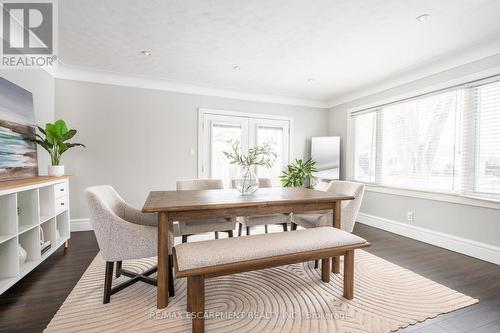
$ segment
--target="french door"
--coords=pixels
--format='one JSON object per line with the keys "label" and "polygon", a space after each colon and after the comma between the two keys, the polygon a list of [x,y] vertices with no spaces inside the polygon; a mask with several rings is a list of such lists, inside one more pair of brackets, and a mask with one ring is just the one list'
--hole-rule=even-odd
{"label": "french door", "polygon": [[272,168],[259,166],[254,170],[258,177],[271,178],[274,186],[279,186],[279,176],[285,166],[289,163],[290,149],[290,119],[261,115],[257,117],[248,114],[228,113],[230,112],[204,110],[200,109],[199,126],[199,166],[198,170],[200,178],[215,178],[222,179],[225,187],[229,187],[231,179],[237,178],[239,167],[229,163],[223,152],[231,149],[231,141],[239,140],[242,153],[246,153],[250,148],[267,143],[271,144],[278,156]]}

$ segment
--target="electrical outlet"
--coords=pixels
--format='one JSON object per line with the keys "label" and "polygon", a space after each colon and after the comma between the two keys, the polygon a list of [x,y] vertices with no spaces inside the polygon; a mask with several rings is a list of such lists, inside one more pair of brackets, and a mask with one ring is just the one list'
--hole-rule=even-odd
{"label": "electrical outlet", "polygon": [[415,216],[413,211],[408,211],[407,214],[407,220],[409,221],[413,221],[415,220]]}

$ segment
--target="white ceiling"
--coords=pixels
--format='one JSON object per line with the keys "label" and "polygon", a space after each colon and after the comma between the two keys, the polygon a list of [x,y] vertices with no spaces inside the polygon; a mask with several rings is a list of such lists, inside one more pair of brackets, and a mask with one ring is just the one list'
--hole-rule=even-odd
{"label": "white ceiling", "polygon": [[[59,56],[64,65],[82,68],[172,81],[187,84],[322,101],[339,99],[359,90],[434,63],[448,61],[455,64],[461,59],[473,60],[500,52],[500,1],[496,0],[222,0],[85,0],[59,0]],[[427,22],[419,22],[414,18],[425,13],[432,15]],[[152,56],[141,55],[140,50],[151,50]],[[234,65],[242,66],[240,71],[233,70]],[[314,78],[314,82],[308,82],[308,78]]]}

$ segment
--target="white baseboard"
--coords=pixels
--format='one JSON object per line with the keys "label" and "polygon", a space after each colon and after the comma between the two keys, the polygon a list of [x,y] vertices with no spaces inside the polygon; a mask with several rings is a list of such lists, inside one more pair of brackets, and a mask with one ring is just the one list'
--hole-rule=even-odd
{"label": "white baseboard", "polygon": [[70,224],[71,232],[88,231],[93,230],[92,223],[91,225],[90,219],[72,219]]}
{"label": "white baseboard", "polygon": [[384,230],[410,238],[434,245],[440,247],[470,256],[500,265],[500,247],[495,246],[443,233],[403,223],[363,213],[359,213],[357,220],[360,223]]}

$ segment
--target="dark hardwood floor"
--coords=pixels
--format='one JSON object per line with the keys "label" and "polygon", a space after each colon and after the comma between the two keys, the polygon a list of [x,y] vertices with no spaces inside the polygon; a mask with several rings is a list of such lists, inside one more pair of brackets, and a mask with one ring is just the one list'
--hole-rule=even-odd
{"label": "dark hardwood floor", "polygon": [[30,333],[43,331],[71,291],[98,252],[97,242],[93,232],[78,232],[72,233],[68,250],[64,252],[64,247],[60,248],[35,269],[2,295],[0,297],[0,332],[11,333],[17,332]]}
{"label": "dark hardwood floor", "polygon": [[479,299],[479,303],[463,309],[448,313],[407,328],[400,332],[425,333],[464,332],[500,332],[500,266],[407,238],[357,223],[354,233],[370,241],[373,245],[366,250],[382,258],[446,286],[472,297]]}
{"label": "dark hardwood floor", "polygon": [[[428,332],[436,333],[451,332],[500,332],[500,266],[492,264],[370,227],[357,223],[354,233],[370,241],[372,245],[367,251],[444,285],[480,300],[478,304],[411,326],[401,332],[423,333]],[[73,232],[69,250],[65,253],[61,248],[32,272],[0,297],[0,332],[41,332],[49,322],[99,250],[93,232]]]}

